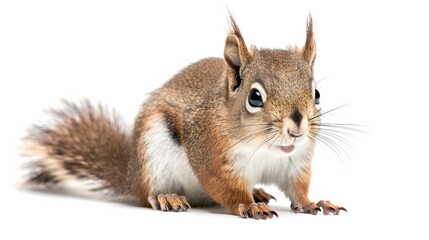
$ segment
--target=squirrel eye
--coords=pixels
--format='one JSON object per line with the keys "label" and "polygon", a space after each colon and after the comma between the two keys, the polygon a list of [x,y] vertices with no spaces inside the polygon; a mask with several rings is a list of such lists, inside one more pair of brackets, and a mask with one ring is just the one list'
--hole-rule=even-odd
{"label": "squirrel eye", "polygon": [[320,93],[316,88],[315,90],[315,100],[314,100],[316,105],[318,105],[320,102]]}
{"label": "squirrel eye", "polygon": [[255,89],[251,89],[248,99],[248,102],[250,106],[255,107],[259,107],[259,108],[263,107],[263,102],[262,95],[258,90],[254,88]]}

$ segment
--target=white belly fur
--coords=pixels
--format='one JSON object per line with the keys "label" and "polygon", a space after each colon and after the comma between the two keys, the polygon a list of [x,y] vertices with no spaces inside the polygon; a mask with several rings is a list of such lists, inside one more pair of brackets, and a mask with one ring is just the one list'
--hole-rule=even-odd
{"label": "white belly fur", "polygon": [[202,189],[200,184],[190,165],[184,148],[178,145],[172,138],[164,118],[160,116],[159,120],[154,122],[153,126],[147,131],[144,137],[146,144],[146,153],[150,178],[154,191],[154,195],[161,194],[174,193],[185,196],[191,205],[204,205],[210,203],[211,201]]}
{"label": "white belly fur", "polygon": [[276,185],[289,197],[294,194],[292,189],[289,188],[289,184],[291,183],[291,179],[295,178],[301,174],[302,169],[308,165],[308,151],[305,145],[300,147],[294,155],[290,156],[274,156],[268,153],[267,149],[262,148],[254,153],[252,151],[255,149],[242,145],[238,145],[235,149],[236,160],[234,165],[238,172],[248,181],[251,189],[256,184],[272,184]]}
{"label": "white belly fur", "polygon": [[[196,176],[191,168],[184,148],[180,146],[172,139],[168,128],[164,119],[160,116],[159,121],[154,121],[154,125],[147,131],[144,137],[146,144],[146,153],[151,183],[152,183],[155,195],[160,194],[175,193],[185,195],[191,205],[203,205],[212,204],[212,201],[203,190]],[[288,188],[291,178],[297,177],[302,169],[308,164],[307,151],[306,147],[302,147],[291,157],[278,157],[268,154],[266,150],[261,149],[256,152],[250,157],[249,153],[253,150],[243,145],[238,145],[234,150],[236,158],[234,165],[238,173],[248,181],[249,185],[249,192],[257,184],[275,184],[288,196],[294,195],[293,190]]]}

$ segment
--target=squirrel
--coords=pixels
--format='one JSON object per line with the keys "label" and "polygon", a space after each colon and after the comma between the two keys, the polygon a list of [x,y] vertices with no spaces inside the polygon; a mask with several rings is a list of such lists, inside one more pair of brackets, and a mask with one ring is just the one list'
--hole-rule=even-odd
{"label": "squirrel", "polygon": [[311,14],[307,19],[305,44],[303,48],[292,47],[285,49],[260,49],[253,46],[248,48],[234,18],[229,14],[229,30],[226,38],[223,58],[207,58],[187,66],[161,87],[153,92],[143,104],[131,131],[127,131],[120,123],[119,117],[104,106],[91,104],[89,100],[73,103],[64,100],[62,108],[52,110],[55,121],[49,124],[32,126],[25,139],[27,155],[32,157],[30,174],[26,182],[45,186],[56,185],[70,179],[86,179],[99,181],[102,189],[108,189],[118,196],[132,197],[141,206],[164,211],[186,212],[193,207],[217,205],[242,218],[267,219],[278,217],[277,213],[268,207],[268,202],[275,197],[261,189],[255,189],[255,184],[274,184],[291,200],[291,210],[296,213],[316,214],[320,211],[337,215],[345,208],[323,200],[316,203],[309,200],[308,195],[315,142],[320,131],[319,91],[315,87],[313,70],[316,54],[316,46]]}

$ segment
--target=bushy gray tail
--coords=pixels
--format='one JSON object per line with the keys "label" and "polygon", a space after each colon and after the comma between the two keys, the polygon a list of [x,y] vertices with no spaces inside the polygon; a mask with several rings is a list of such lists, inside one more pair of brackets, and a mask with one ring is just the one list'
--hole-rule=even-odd
{"label": "bushy gray tail", "polygon": [[28,180],[31,183],[45,185],[54,185],[69,179],[84,179],[95,180],[102,185],[98,187],[112,190],[119,195],[125,190],[127,167],[132,151],[130,134],[121,125],[117,116],[101,105],[94,106],[87,100],[82,100],[79,105],[64,100],[62,108],[49,111],[53,118],[51,123],[42,125],[34,125],[30,130],[24,144],[24,154],[34,159],[30,164],[30,174]]}

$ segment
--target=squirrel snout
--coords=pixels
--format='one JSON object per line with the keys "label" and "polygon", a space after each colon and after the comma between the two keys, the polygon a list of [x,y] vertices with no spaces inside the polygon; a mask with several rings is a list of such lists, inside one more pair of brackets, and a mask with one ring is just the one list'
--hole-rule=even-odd
{"label": "squirrel snout", "polygon": [[302,133],[298,131],[299,132],[294,131],[290,131],[290,129],[287,129],[287,133],[290,134],[288,135],[294,138],[297,138],[303,135],[303,133]]}
{"label": "squirrel snout", "polygon": [[297,122],[290,118],[285,118],[283,122],[283,135],[287,138],[292,138],[294,142],[302,140],[302,136],[306,135],[307,129],[307,123],[306,119],[303,118],[300,122],[300,124],[297,124]]}

